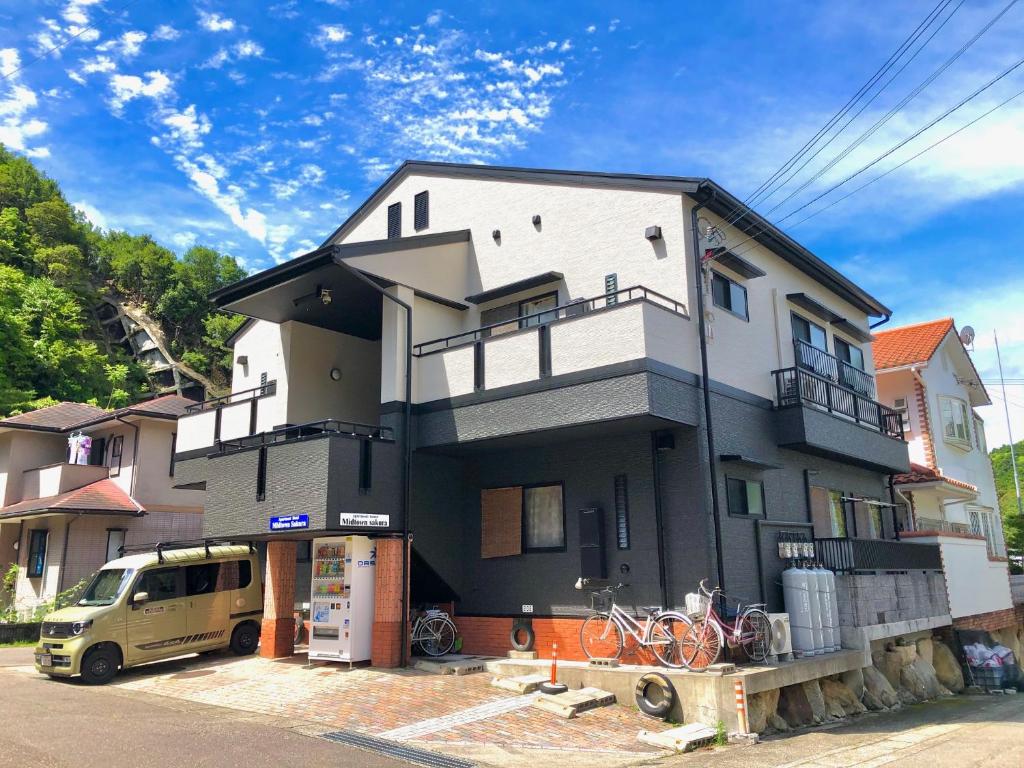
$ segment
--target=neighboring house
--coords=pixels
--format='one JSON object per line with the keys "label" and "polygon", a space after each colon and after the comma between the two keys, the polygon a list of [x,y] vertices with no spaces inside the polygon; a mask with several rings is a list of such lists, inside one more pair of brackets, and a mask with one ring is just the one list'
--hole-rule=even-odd
{"label": "neighboring house", "polygon": [[[179,420],[178,481],[206,484],[206,535],[269,541],[264,654],[289,651],[296,543],[333,532],[378,535],[374,662],[397,663],[402,617],[403,534],[412,536],[411,602],[453,601],[466,652],[504,653],[513,619],[531,620],[543,654],[557,635],[568,655],[579,655],[577,633],[590,596],[572,587],[580,575],[629,583],[623,603],[678,606],[703,577],[737,596],[782,610],[780,539],[817,538],[822,558],[852,579],[867,566],[889,579],[913,569],[921,600],[907,607],[891,584],[892,605],[842,617],[850,625],[873,625],[872,639],[900,634],[912,619],[919,630],[950,623],[937,548],[900,542],[888,477],[911,469],[897,412],[875,401],[870,324],[889,318],[886,306],[760,217],[748,213],[729,223],[741,202],[710,180],[408,162],[392,175],[319,249],[231,285],[214,296],[220,307],[250,317],[235,336],[232,395],[198,405]],[[705,300],[712,440],[708,439],[702,387],[698,291]],[[698,282],[698,261],[721,241],[734,250],[716,251]],[[292,515],[302,530],[273,528],[271,519]]]}
{"label": "neighboring house", "polygon": [[[67,402],[0,420],[0,566],[5,570],[15,561],[20,568],[16,588],[16,606],[27,612],[47,602],[117,556],[119,546],[202,536],[203,490],[175,488],[173,458],[177,418],[192,401],[173,394],[117,410],[109,411],[85,404]],[[91,443],[88,456],[71,455],[70,436],[87,436]]]}
{"label": "neighboring house", "polygon": [[880,399],[901,412],[912,464],[911,471],[894,477],[895,486],[910,513],[904,516],[904,539],[940,543],[942,550],[952,615],[958,626],[970,626],[979,623],[979,615],[992,614],[986,622],[1005,620],[1003,626],[1013,623],[1005,545],[992,466],[985,440],[984,423],[974,408],[992,404],[980,377],[956,330],[952,317],[878,332],[873,343]]}

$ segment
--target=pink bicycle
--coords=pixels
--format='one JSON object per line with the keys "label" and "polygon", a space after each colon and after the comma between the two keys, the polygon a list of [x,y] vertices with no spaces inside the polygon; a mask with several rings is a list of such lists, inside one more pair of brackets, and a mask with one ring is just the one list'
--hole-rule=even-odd
{"label": "pink bicycle", "polygon": [[762,604],[738,605],[735,619],[731,622],[720,617],[714,605],[718,596],[723,594],[719,588],[709,589],[706,585],[706,580],[701,580],[698,594],[687,594],[687,612],[693,623],[684,630],[681,640],[681,660],[688,669],[701,672],[718,660],[726,643],[731,647],[741,646],[750,661],[763,662],[770,653],[772,632],[770,620]]}

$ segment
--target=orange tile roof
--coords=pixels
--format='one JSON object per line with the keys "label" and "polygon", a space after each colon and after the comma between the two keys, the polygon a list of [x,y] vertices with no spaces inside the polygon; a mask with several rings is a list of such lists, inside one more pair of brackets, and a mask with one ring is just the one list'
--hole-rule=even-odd
{"label": "orange tile roof", "polygon": [[138,504],[111,479],[103,479],[78,488],[53,496],[25,501],[5,507],[0,507],[0,519],[15,517],[32,513],[74,512],[141,515],[145,513],[144,508]]}
{"label": "orange tile roof", "polygon": [[925,322],[884,331],[876,331],[872,348],[876,370],[883,370],[928,361],[948,332],[955,327],[952,317],[943,319]]}
{"label": "orange tile roof", "polygon": [[936,470],[926,466],[911,462],[911,471],[907,473],[894,475],[893,480],[896,485],[905,485],[919,483],[944,482],[952,486],[976,493],[978,489],[975,485],[947,476]]}

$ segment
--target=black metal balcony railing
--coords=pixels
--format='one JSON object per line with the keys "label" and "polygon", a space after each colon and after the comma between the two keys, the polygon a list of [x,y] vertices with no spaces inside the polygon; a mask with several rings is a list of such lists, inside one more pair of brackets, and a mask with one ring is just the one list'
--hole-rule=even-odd
{"label": "black metal balcony railing", "polygon": [[794,357],[797,366],[837,383],[861,395],[871,398],[875,397],[875,382],[873,376],[841,359],[800,339],[794,339]]}
{"label": "black metal balcony railing", "polygon": [[875,539],[835,538],[815,538],[815,555],[823,566],[840,573],[868,572],[942,571],[942,563],[939,545]]}
{"label": "black metal balcony railing", "polygon": [[220,441],[217,445],[217,451],[222,454],[230,453],[313,437],[317,437],[327,434],[356,439],[373,440],[390,442],[394,440],[394,430],[389,427],[331,420],[323,420],[278,429],[235,439]]}
{"label": "black metal balcony railing", "polygon": [[776,383],[777,402],[780,408],[808,403],[821,407],[832,413],[839,414],[894,438],[903,439],[902,415],[891,408],[869,398],[854,390],[836,383],[833,379],[818,374],[802,367],[796,367],[773,371]]}
{"label": "black metal balcony railing", "polygon": [[276,394],[276,379],[263,385],[249,389],[231,393],[226,395],[193,404],[186,407],[186,413],[191,414],[198,413],[242,402]]}
{"label": "black metal balcony railing", "polygon": [[578,299],[553,308],[505,320],[452,336],[424,342],[414,345],[414,354],[419,356],[469,344],[488,338],[494,329],[503,329],[510,325],[518,323],[519,328],[533,328],[566,318],[587,314],[597,310],[608,309],[634,300],[648,300],[677,314],[688,317],[686,306],[682,303],[642,286],[633,286],[588,299]]}

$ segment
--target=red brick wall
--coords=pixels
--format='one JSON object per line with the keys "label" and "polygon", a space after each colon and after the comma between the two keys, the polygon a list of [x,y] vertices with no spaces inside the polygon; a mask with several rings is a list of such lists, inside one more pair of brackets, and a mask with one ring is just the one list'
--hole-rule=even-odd
{"label": "red brick wall", "polygon": [[279,541],[268,542],[267,549],[266,575],[264,581],[264,613],[261,631],[260,655],[270,659],[293,655],[294,651],[294,603],[296,568],[296,543],[292,541]]}
{"label": "red brick wall", "polygon": [[395,668],[401,664],[402,604],[402,559],[403,543],[401,539],[390,538],[376,540],[377,549],[375,575],[375,594],[374,617],[371,646],[371,664],[376,667]]}
{"label": "red brick wall", "polygon": [[1024,621],[1024,611],[1020,610],[1024,607],[1019,605],[1016,609],[1012,608],[953,619],[953,629],[965,629],[991,631],[1009,627]]}

